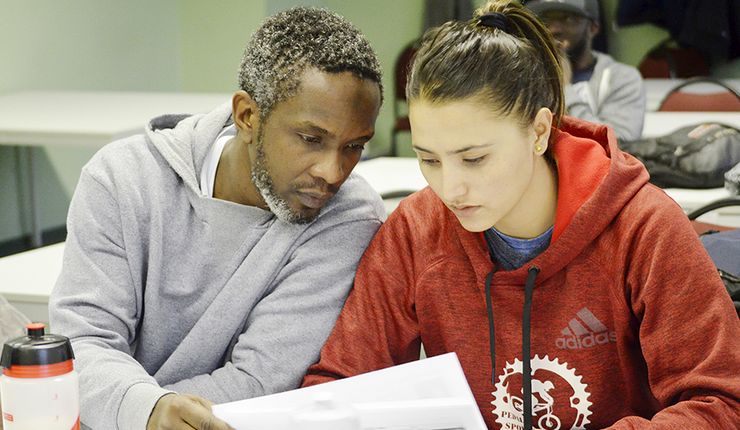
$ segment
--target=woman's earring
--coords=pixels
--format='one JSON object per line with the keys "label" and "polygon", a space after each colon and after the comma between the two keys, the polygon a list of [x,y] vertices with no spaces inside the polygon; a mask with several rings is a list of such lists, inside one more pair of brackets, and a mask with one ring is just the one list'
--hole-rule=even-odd
{"label": "woman's earring", "polygon": [[537,144],[535,146],[535,150],[537,154],[543,153],[542,152],[543,149],[541,145]]}

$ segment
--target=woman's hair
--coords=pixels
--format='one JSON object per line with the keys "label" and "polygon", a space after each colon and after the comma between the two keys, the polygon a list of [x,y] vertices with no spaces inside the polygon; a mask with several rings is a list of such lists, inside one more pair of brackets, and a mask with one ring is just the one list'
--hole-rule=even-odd
{"label": "woman's hair", "polygon": [[541,107],[548,107],[554,113],[554,124],[558,124],[564,110],[561,59],[556,43],[550,33],[531,11],[513,0],[493,0],[477,10],[473,19],[467,22],[449,22],[425,32],[410,71],[406,90],[408,100],[421,99],[433,103],[455,101],[472,97],[477,98],[503,117],[512,114],[517,116],[522,126],[530,125]]}

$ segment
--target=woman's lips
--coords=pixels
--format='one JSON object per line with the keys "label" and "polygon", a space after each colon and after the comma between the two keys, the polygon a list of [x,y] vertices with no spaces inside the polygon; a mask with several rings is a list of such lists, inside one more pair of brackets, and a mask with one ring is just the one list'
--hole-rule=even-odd
{"label": "woman's lips", "polygon": [[480,207],[475,205],[448,205],[448,207],[456,216],[461,217],[468,217],[473,215]]}

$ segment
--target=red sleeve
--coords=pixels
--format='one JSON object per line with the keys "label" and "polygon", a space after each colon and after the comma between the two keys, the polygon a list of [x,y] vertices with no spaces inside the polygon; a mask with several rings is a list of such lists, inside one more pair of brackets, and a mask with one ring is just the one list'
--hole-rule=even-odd
{"label": "red sleeve", "polygon": [[639,324],[639,336],[642,352],[647,365],[649,385],[654,396],[664,408],[650,420],[636,417],[625,417],[607,429],[613,430],[636,429],[740,429],[740,321],[713,263],[701,244],[685,216],[677,206],[671,204],[664,208],[664,216],[648,216],[634,241],[634,256],[627,275],[629,300]]}
{"label": "red sleeve", "polygon": [[388,220],[378,231],[362,258],[355,279],[354,286],[331,334],[321,352],[319,362],[310,367],[303,381],[303,386],[314,385],[408,362],[419,358],[420,348],[420,338],[414,305],[414,255],[412,251],[409,227],[399,208],[391,214]]}

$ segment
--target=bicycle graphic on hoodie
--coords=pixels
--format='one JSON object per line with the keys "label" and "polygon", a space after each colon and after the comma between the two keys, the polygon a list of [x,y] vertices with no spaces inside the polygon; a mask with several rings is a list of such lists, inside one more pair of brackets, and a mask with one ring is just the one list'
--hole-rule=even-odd
{"label": "bicycle graphic on hoodie", "polygon": [[[553,413],[554,401],[553,397],[549,395],[549,391],[555,388],[553,383],[549,381],[543,382],[533,378],[532,383],[532,416],[535,417],[543,410],[547,412],[538,418],[537,422],[539,430],[559,430],[561,423],[558,417]],[[510,396],[510,401],[513,406],[518,412],[523,413],[523,400],[515,396]]]}
{"label": "bicycle graphic on hoodie", "polygon": [[[589,397],[588,387],[574,369],[569,367],[567,362],[562,362],[557,358],[536,355],[531,360],[532,390],[531,396],[533,424],[536,430],[584,429],[589,424],[590,408],[592,404]],[[523,426],[523,390],[517,381],[522,374],[522,361],[516,358],[511,362],[507,362],[502,372],[498,374],[497,381],[493,392],[492,413],[496,415],[496,421],[502,430],[521,430]]]}

